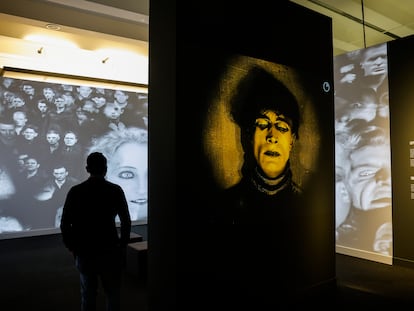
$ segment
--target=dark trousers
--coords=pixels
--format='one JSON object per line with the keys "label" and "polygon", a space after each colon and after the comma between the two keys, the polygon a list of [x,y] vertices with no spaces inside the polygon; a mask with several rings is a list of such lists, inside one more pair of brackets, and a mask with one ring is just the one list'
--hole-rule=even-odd
{"label": "dark trousers", "polygon": [[98,253],[90,254],[83,254],[75,256],[75,263],[80,275],[81,305],[81,311],[96,311],[96,301],[99,284],[99,280],[105,293],[106,301],[107,311],[120,311],[120,305],[121,273],[122,270],[121,263],[121,253],[119,249],[114,249],[110,250],[105,250]]}

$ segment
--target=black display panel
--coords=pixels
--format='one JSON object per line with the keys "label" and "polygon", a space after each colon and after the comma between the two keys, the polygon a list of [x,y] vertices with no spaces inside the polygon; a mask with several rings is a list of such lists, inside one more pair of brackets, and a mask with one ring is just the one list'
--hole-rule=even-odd
{"label": "black display panel", "polygon": [[[257,5],[248,8],[231,2],[216,3],[216,5],[191,4],[189,10],[194,13],[188,16],[178,14],[177,76],[177,171],[179,178],[177,185],[177,227],[179,231],[180,256],[185,270],[180,275],[183,284],[193,284],[202,279],[207,292],[199,292],[197,287],[184,290],[204,302],[204,293],[210,297],[221,297],[229,306],[233,303],[238,306],[255,301],[272,306],[271,298],[283,305],[294,302],[290,297],[302,294],[314,286],[325,285],[334,279],[334,249],[335,245],[334,208],[334,116],[331,24],[329,19],[288,2],[278,2],[277,9],[283,18],[274,18],[273,10],[266,10],[267,5]],[[222,196],[222,192],[237,184],[243,173],[242,163],[249,146],[240,129],[232,121],[230,103],[234,94],[242,93],[243,88],[235,86],[256,66],[266,69],[293,93],[299,103],[301,124],[291,159],[292,175],[297,183],[304,188],[301,199],[275,201],[264,195],[257,201],[246,191],[246,202],[252,203],[247,212],[233,217],[232,210]],[[276,118],[265,109],[262,115],[248,114],[250,131],[261,133],[257,128],[263,127],[263,131],[275,131]],[[292,23],[298,19],[312,26],[306,34],[295,30]],[[259,93],[252,105],[270,103],[266,96],[261,96],[260,82],[255,88]],[[282,153],[276,150],[265,152],[269,157],[276,157]],[[291,96],[281,97],[279,102],[291,103]],[[285,287],[277,288],[271,280],[276,280]],[[294,123],[286,122],[291,126],[287,131],[294,131]],[[251,17],[251,22],[246,23],[246,16]]]}
{"label": "black display panel", "polygon": [[393,209],[394,263],[397,263],[412,266],[414,259],[414,251],[412,247],[412,231],[414,219],[414,134],[413,111],[414,93],[413,89],[414,81],[413,73],[414,67],[414,60],[413,56],[414,48],[414,36],[409,36],[388,43],[389,74],[390,125],[392,158],[391,162],[393,175]]}

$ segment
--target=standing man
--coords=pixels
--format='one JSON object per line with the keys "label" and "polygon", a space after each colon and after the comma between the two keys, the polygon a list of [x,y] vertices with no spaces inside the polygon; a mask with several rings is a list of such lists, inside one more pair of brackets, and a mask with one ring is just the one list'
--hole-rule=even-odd
{"label": "standing man", "polygon": [[[87,157],[86,170],[91,176],[85,181],[69,189],[65,202],[60,226],[64,244],[74,255],[76,266],[80,273],[81,297],[81,311],[96,310],[96,300],[99,278],[107,299],[107,311],[120,311],[120,299],[122,256],[128,242],[131,228],[131,221],[127,202],[122,188],[118,185],[105,180],[107,169],[107,160],[103,154],[98,152],[93,152]],[[115,221],[116,216],[119,216],[121,233],[119,238]]]}

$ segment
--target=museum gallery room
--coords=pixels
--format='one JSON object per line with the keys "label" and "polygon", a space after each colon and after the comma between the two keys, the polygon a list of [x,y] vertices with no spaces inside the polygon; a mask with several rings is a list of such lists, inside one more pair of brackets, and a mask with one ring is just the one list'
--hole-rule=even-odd
{"label": "museum gallery room", "polygon": [[[64,245],[60,226],[68,190],[89,177],[85,169],[87,154],[101,151],[108,159],[105,179],[123,188],[132,224],[122,263],[121,310],[278,310],[296,310],[306,307],[325,307],[343,311],[355,306],[384,307],[400,310],[414,302],[414,248],[411,241],[414,219],[414,132],[412,105],[414,98],[414,2],[399,0],[311,0],[257,1],[246,4],[231,0],[196,3],[150,0],[19,0],[0,2],[0,250],[2,310],[81,310],[80,280],[74,257]],[[105,245],[96,218],[89,222],[95,245]],[[96,310],[106,310],[105,291],[98,285]],[[121,221],[114,216],[113,221],[121,232]]]}

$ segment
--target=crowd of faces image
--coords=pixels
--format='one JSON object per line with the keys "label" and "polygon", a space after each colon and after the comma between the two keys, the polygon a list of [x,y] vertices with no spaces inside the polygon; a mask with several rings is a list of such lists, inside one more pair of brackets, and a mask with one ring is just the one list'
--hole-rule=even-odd
{"label": "crowd of faces image", "polygon": [[87,155],[94,151],[102,152],[108,159],[107,179],[120,185],[124,190],[129,206],[132,221],[141,224],[147,223],[148,113],[148,97],[146,92],[102,88],[94,86],[50,83],[4,77],[0,77],[0,233],[58,228],[61,210],[68,190],[73,186],[89,177],[85,169]]}
{"label": "crowd of faces image", "polygon": [[336,198],[335,202],[336,212],[336,233],[337,245],[360,250],[377,253],[387,256],[392,256],[392,217],[391,164],[389,124],[388,77],[387,44],[381,44],[335,57],[335,130]]}

